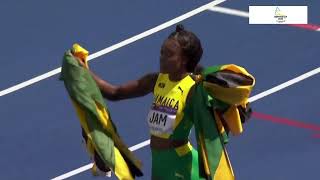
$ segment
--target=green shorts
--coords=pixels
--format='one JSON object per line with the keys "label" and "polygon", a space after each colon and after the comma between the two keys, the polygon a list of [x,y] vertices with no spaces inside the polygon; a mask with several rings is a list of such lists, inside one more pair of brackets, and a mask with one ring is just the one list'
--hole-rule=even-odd
{"label": "green shorts", "polygon": [[175,149],[159,150],[152,149],[152,180],[182,180],[180,179],[189,180],[200,180],[199,174],[198,159],[198,154],[196,150],[192,148],[192,147],[189,143]]}

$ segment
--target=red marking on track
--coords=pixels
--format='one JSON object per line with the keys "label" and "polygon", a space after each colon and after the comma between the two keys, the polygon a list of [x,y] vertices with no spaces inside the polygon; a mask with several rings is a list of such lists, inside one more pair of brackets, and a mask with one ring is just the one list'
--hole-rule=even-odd
{"label": "red marking on track", "polygon": [[316,31],[320,29],[320,26],[319,25],[309,24],[289,24],[289,26],[300,28],[310,30]]}
{"label": "red marking on track", "polygon": [[[269,121],[276,123],[285,125],[299,128],[303,129],[307,129],[313,131],[320,131],[320,125],[313,124],[309,123],[301,122],[302,121],[293,120],[285,118],[278,117],[270,115],[257,112],[253,112],[252,115],[254,117],[258,119]],[[320,138],[320,134],[316,134],[318,135],[316,136]]]}
{"label": "red marking on track", "polygon": [[320,138],[320,134],[315,134],[311,137],[316,138]]}

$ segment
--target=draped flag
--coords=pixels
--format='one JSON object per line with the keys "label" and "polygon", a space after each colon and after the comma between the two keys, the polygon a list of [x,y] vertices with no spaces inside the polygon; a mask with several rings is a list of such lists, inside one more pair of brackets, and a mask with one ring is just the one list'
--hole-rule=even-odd
{"label": "draped flag", "polygon": [[190,101],[188,104],[192,112],[192,117],[189,117],[194,120],[198,148],[200,172],[201,176],[213,180],[233,180],[235,179],[225,146],[228,141],[228,132],[230,132],[234,135],[239,135],[243,130],[242,124],[250,115],[250,109],[248,105],[248,99],[255,82],[254,77],[247,72],[243,67],[232,65],[215,66],[209,67],[205,69],[200,77],[198,77],[199,81],[196,83],[195,88]]}
{"label": "draped flag", "polygon": [[[67,51],[63,57],[61,76],[60,79],[64,81],[64,84],[67,91],[77,112],[86,142],[87,149],[90,155],[94,159],[95,163],[93,168],[98,168],[102,170],[110,169],[114,172],[118,179],[128,180],[133,179],[137,176],[142,176],[141,167],[141,163],[133,154],[123,142],[118,134],[115,126],[112,121],[110,114],[100,91],[92,76],[88,70],[88,65],[86,59],[89,52],[77,44],[75,44],[72,49]],[[82,67],[77,59],[78,58],[84,62],[85,67]]]}

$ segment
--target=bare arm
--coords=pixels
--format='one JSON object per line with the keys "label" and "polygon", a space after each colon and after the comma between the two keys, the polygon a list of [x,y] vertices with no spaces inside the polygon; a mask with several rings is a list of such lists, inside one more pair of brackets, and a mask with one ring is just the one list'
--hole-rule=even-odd
{"label": "bare arm", "polygon": [[[118,86],[110,84],[110,83],[104,80],[98,76],[88,69],[90,72],[93,78],[97,84],[102,94],[106,99],[114,101],[119,100],[137,97],[143,96],[147,94],[152,92],[156,83],[158,75],[158,73],[152,73],[144,75],[144,76],[137,80],[130,81],[124,84]],[[82,67],[87,68],[87,67],[83,61],[82,59],[76,58]]]}
{"label": "bare arm", "polygon": [[154,88],[158,75],[157,73],[152,73],[144,75],[144,76],[137,80],[130,81],[124,84],[118,86],[110,84],[110,83],[102,79],[92,72],[91,71],[92,76],[96,82],[102,93],[102,94],[106,99],[114,101],[119,100],[137,97],[143,96],[147,94],[152,92]]}

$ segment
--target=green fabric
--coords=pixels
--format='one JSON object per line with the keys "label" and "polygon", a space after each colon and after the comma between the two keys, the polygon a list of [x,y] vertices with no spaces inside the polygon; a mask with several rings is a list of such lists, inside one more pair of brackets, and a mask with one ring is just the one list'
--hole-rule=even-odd
{"label": "green fabric", "polygon": [[179,156],[176,152],[175,149],[170,149],[166,150],[152,150],[152,180],[202,180],[199,176],[198,161],[198,156],[197,151],[193,149],[188,153],[183,156]]}
{"label": "green fabric", "polygon": [[[194,122],[195,127],[195,131],[197,142],[198,152],[201,152],[200,138],[203,138],[204,145],[208,160],[209,167],[211,176],[214,176],[216,170],[219,164],[221,156],[223,152],[223,145],[225,141],[222,137],[218,131],[213,114],[211,109],[215,103],[215,99],[209,96],[209,95],[203,87],[202,83],[198,83],[195,87],[190,103],[190,108],[192,111],[192,118]],[[203,158],[201,153],[199,153],[200,175],[205,176],[203,162],[202,163]],[[222,108],[224,107],[219,107]]]}
{"label": "green fabric", "polygon": [[[203,84],[205,82],[209,82],[226,88],[237,87],[246,84],[250,83],[254,84],[254,80],[247,76],[244,76],[240,73],[235,73],[231,71],[223,71],[223,76],[219,76],[223,66],[212,66],[203,70],[202,75],[202,81],[196,83],[193,91],[191,99],[186,106],[186,114],[190,114],[195,126],[195,132],[197,141],[197,145],[199,158],[199,167],[200,175],[204,177],[213,179],[216,171],[218,167],[224,147],[224,144],[228,142],[228,137],[225,131],[222,135],[218,130],[214,114],[214,111],[225,112],[230,106],[235,104],[229,104],[225,103],[222,99],[218,99],[214,97],[214,93],[209,89],[205,88]],[[202,147],[207,156],[208,164],[210,173],[210,177],[206,177],[203,159],[202,154]],[[229,84],[235,85],[237,86],[228,86]]]}
{"label": "green fabric", "polygon": [[69,50],[65,55],[63,61],[62,67],[61,78],[64,82],[66,88],[71,98],[81,106],[81,108],[85,109],[85,114],[87,120],[88,118],[87,124],[90,132],[89,132],[95,145],[96,150],[99,155],[108,167],[114,169],[115,165],[115,160],[113,148],[114,144],[112,139],[110,133],[103,129],[99,121],[99,115],[96,109],[95,101],[105,106],[105,103],[99,89],[89,73],[86,69],[82,68],[74,58]]}
{"label": "green fabric", "polygon": [[190,111],[185,111],[186,107],[184,110],[184,114],[182,119],[178,125],[174,130],[174,132],[170,135],[169,139],[174,140],[184,140],[188,139],[190,134],[193,123],[190,117],[191,117]]}
{"label": "green fabric", "polygon": [[211,66],[207,67],[203,70],[201,74],[202,74],[203,77],[205,77],[211,74],[219,71],[219,69],[220,71],[223,65],[218,65],[216,66]]}
{"label": "green fabric", "polygon": [[[233,72],[230,70],[222,70],[222,66],[212,66],[205,69],[202,73],[202,80],[196,83],[191,92],[192,94],[191,99],[188,99],[184,112],[184,116],[180,123],[176,128],[170,139],[175,139],[177,140],[186,139],[189,135],[193,123],[195,127],[195,133],[197,141],[197,146],[198,152],[193,150],[192,153],[197,153],[197,156],[193,155],[192,158],[181,157],[177,156],[175,150],[169,150],[162,151],[152,150],[153,169],[152,173],[155,180],[160,179],[179,179],[173,176],[176,171],[184,172],[185,176],[194,180],[202,178],[209,179],[214,179],[221,157],[224,152],[224,146],[228,141],[228,136],[226,132],[221,134],[218,130],[214,114],[214,110],[223,113],[235,104],[229,104],[223,101],[226,99],[219,99],[215,96],[216,94],[204,86],[204,82],[209,82],[218,86],[231,89],[228,96],[224,96],[228,99],[235,97],[233,90],[241,86],[247,85],[255,81],[251,78],[240,73]],[[208,163],[210,174],[206,176],[202,153],[204,150]],[[193,164],[193,159],[196,158],[198,168],[192,168],[192,170],[185,168]],[[193,170],[197,170],[196,177],[189,174],[194,174]],[[171,162],[163,165],[162,162]],[[186,169],[180,171],[180,167]],[[226,93],[223,90],[222,93]]]}
{"label": "green fabric", "polygon": [[97,85],[87,69],[81,67],[77,60],[73,56],[69,50],[65,54],[63,58],[61,75],[60,79],[64,81],[65,87],[70,95],[71,99],[78,103],[85,112],[88,127],[90,132],[88,132],[91,136],[97,152],[106,165],[114,170],[115,165],[115,161],[114,146],[116,146],[126,161],[133,176],[142,176],[141,168],[141,164],[139,160],[134,156],[128,148],[122,141],[117,133],[116,127],[113,125],[111,118],[110,120],[115,131],[113,132],[108,132],[101,124],[99,120],[99,115],[95,103],[97,102],[103,106],[109,115],[109,113],[105,103],[100,91]]}

